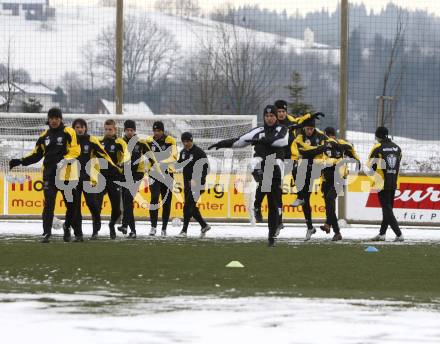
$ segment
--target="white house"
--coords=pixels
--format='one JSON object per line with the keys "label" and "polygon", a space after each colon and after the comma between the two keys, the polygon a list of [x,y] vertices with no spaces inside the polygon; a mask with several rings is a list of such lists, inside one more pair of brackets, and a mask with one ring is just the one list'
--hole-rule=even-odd
{"label": "white house", "polygon": [[55,16],[55,9],[49,5],[49,0],[0,0],[0,15],[23,16],[28,20],[47,20],[47,18]]}
{"label": "white house", "polygon": [[[145,102],[141,102],[137,103],[123,103],[123,114],[130,115],[155,115]],[[99,114],[116,114],[116,103],[112,101],[109,101],[105,99],[100,99],[98,103],[98,107],[97,112]]]}
{"label": "white house", "polygon": [[[28,101],[32,97],[36,98],[43,105],[42,112],[45,112],[52,107],[60,105],[54,99],[57,95],[55,91],[51,89],[42,83],[38,82],[34,83],[28,83],[24,84],[20,83],[11,83],[8,88],[6,84],[0,84],[0,103],[2,102],[1,99],[12,99],[9,111],[12,112],[23,112],[23,103]],[[3,108],[5,107],[4,101],[0,106]]]}

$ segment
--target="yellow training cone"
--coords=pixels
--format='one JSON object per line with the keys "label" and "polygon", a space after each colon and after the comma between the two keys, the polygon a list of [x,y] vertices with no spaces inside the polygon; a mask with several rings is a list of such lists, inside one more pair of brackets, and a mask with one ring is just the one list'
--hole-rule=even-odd
{"label": "yellow training cone", "polygon": [[244,266],[241,262],[237,261],[233,261],[229,262],[226,266],[228,268],[244,268]]}

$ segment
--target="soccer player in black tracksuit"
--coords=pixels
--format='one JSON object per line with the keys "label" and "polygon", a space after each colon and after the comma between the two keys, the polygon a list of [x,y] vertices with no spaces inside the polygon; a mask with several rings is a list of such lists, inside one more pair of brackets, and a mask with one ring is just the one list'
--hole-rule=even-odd
{"label": "soccer player in black tracksuit", "polygon": [[[269,208],[268,221],[268,226],[269,230],[268,237],[269,246],[274,246],[276,232],[279,225],[280,217],[282,210],[282,181],[284,165],[284,149],[288,144],[288,131],[286,127],[278,123],[276,115],[276,107],[269,105],[264,108],[264,126],[255,128],[238,138],[223,140],[207,148],[238,148],[246,146],[250,144],[254,145],[254,156],[253,161],[254,169],[253,174],[257,183],[263,182],[262,192],[267,195]],[[265,180],[264,175],[265,166],[272,165],[270,159],[274,159],[273,171],[270,175],[270,180]],[[268,181],[270,184],[270,190],[268,187]]]}
{"label": "soccer player in black tracksuit", "polygon": [[[302,123],[303,127],[293,143],[297,145],[299,153],[302,158],[302,163],[307,163],[305,176],[300,176],[299,180],[297,175],[298,181],[302,181],[304,177],[304,184],[298,194],[298,198],[302,200],[301,205],[303,205],[303,211],[307,226],[307,229],[305,241],[309,240],[316,230],[313,226],[312,219],[312,212],[310,204],[310,197],[312,192],[310,189],[313,185],[315,180],[320,177],[321,173],[319,164],[322,164],[324,159],[323,152],[327,149],[332,147],[332,144],[328,142],[328,137],[322,132],[315,128],[315,119],[314,118],[306,120]],[[319,174],[312,175],[314,168],[319,170]],[[299,166],[299,172],[303,171],[301,163]],[[298,205],[295,201],[293,205],[296,206]]]}
{"label": "soccer player in black tracksuit", "polygon": [[384,127],[378,127],[375,133],[376,138],[378,142],[373,148],[369,156],[367,166],[373,169],[379,178],[379,180],[376,179],[372,189],[379,190],[378,195],[382,210],[383,218],[379,234],[372,239],[375,241],[385,241],[386,232],[389,225],[396,235],[395,241],[404,241],[403,235],[393,212],[394,198],[397,187],[397,183],[402,155],[401,148],[393,142],[388,136],[388,129]]}
{"label": "soccer player in black tracksuit", "polygon": [[[124,135],[123,140],[127,143],[130,160],[125,163],[124,168],[128,168],[130,171],[124,171],[125,179],[128,173],[130,173],[132,178],[132,182],[139,186],[140,182],[144,177],[145,169],[145,163],[144,156],[149,150],[149,148],[145,142],[139,139],[136,133],[136,123],[132,120],[126,120],[124,123]],[[133,189],[124,187],[122,191],[123,212],[122,225],[117,229],[124,234],[128,233],[126,228],[130,228],[129,238],[136,239],[136,230],[133,205],[135,194],[132,194]]]}
{"label": "soccer player in black tracksuit", "polygon": [[[111,218],[109,224],[110,236],[111,240],[116,238],[115,225],[121,214],[120,204],[121,200],[121,186],[116,183],[117,181],[121,181],[122,177],[119,171],[113,168],[103,169],[101,167],[101,173],[104,177],[106,181],[105,190],[98,195],[100,208],[102,208],[103,199],[105,194],[107,193],[111,204]],[[117,131],[115,121],[111,119],[105,121],[104,128],[105,133],[103,138],[100,139],[100,142],[115,165],[122,167],[125,162],[129,159],[126,142],[123,139],[116,136]]]}
{"label": "soccer player in black tracksuit", "polygon": [[[296,136],[296,131],[298,127],[303,121],[312,117],[318,118],[316,114],[312,115],[310,114],[306,114],[302,116],[295,117],[287,113],[288,105],[286,101],[282,100],[278,100],[273,104],[276,108],[277,114],[277,118],[279,123],[287,127],[289,131],[289,144],[285,148],[285,162],[291,158],[291,145]],[[261,191],[261,185],[258,183],[256,191],[254,205],[254,215],[257,222],[263,222],[261,211],[261,206],[264,196]],[[292,171],[293,178],[294,180],[296,175],[297,157],[294,160],[292,155],[293,162]],[[282,216],[281,214],[280,225],[280,229],[284,228],[283,227],[282,220]]]}
{"label": "soccer player in black tracksuit", "polygon": [[81,207],[82,203],[82,194],[84,194],[85,202],[91,213],[93,226],[92,240],[96,240],[101,226],[101,209],[98,194],[96,193],[88,192],[83,188],[88,185],[91,187],[96,183],[96,180],[92,180],[97,176],[93,176],[92,167],[90,165],[90,171],[87,167],[92,158],[102,158],[108,161],[109,167],[114,169],[119,170],[105,150],[97,137],[89,135],[87,132],[87,124],[85,120],[80,118],[73,120],[72,126],[76,133],[78,142],[81,148],[81,153],[78,160],[81,165],[80,176],[79,182],[77,188],[77,197],[75,207],[75,216],[72,224],[76,241],[83,241],[82,220],[82,211]]}
{"label": "soccer player in black tracksuit", "polygon": [[[68,162],[78,157],[80,153],[80,147],[77,142],[75,131],[71,128],[65,127],[62,121],[62,113],[60,109],[56,108],[51,108],[48,112],[48,122],[49,128],[42,133],[38,139],[32,153],[21,159],[12,159],[9,164],[11,169],[20,165],[27,166],[35,163],[44,158],[43,163],[43,181],[44,207],[42,216],[43,222],[43,237],[41,242],[45,243],[49,242],[53,222],[55,203],[58,191],[61,191],[67,208],[66,223],[68,229],[74,216],[74,203],[76,200],[76,189],[71,190],[73,198],[68,202],[64,191],[57,188],[55,180],[58,166],[63,159]],[[73,180],[78,178],[74,163],[59,172],[65,176],[65,180]],[[70,241],[70,232],[64,231],[64,241]]]}
{"label": "soccer player in black tracksuit", "polygon": [[[177,160],[177,150],[176,139],[173,137],[164,133],[164,124],[160,121],[156,121],[153,125],[153,136],[148,137],[146,141],[147,145],[150,147],[154,157],[154,159],[149,158],[149,166],[148,170],[155,169],[156,172],[160,174],[165,174],[172,178],[173,178],[173,171],[172,166]],[[172,198],[172,190],[164,183],[153,178],[150,172],[150,180],[151,202],[150,217],[151,225],[150,236],[154,236],[156,234],[158,218],[158,209],[153,209],[158,207],[159,203],[159,197],[162,196],[162,228],[161,235],[166,236],[166,231],[170,215]]]}
{"label": "soccer player in black tracksuit", "polygon": [[180,153],[178,163],[185,163],[183,168],[184,188],[184,198],[185,198],[183,211],[184,215],[183,228],[179,235],[181,237],[186,237],[189,224],[192,216],[201,225],[201,232],[200,237],[203,238],[208,230],[211,228],[203,218],[197,205],[197,202],[200,196],[204,191],[209,165],[206,153],[199,147],[194,144],[192,134],[188,132],[184,132],[180,137],[184,147]]}
{"label": "soccer player in black tracksuit", "polygon": [[[348,174],[348,170],[346,165],[343,160],[346,157],[356,160],[358,167],[360,164],[360,160],[352,145],[341,139],[336,139],[336,130],[331,127],[327,127],[324,131],[324,133],[329,139],[331,146],[326,149],[324,153],[326,158],[325,163],[325,167],[322,171],[322,180],[321,189],[324,197],[326,213],[326,221],[324,225],[319,228],[328,234],[333,227],[334,235],[331,241],[337,241],[342,240],[342,236],[340,230],[336,213],[336,201],[338,194],[338,190],[343,188],[342,180],[346,178]],[[335,179],[335,173],[337,173],[337,177]]]}

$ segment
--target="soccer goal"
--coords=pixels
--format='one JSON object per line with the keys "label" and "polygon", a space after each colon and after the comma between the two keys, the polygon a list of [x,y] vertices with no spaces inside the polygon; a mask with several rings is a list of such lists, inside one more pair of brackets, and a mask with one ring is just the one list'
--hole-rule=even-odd
{"label": "soccer goal", "polygon": [[[71,126],[74,119],[79,118],[85,119],[88,124],[88,133],[99,137],[104,135],[104,122],[108,119],[115,120],[119,136],[123,136],[124,120],[131,119],[136,121],[137,131],[138,136],[143,139],[152,134],[152,127],[154,122],[159,120],[164,123],[166,133],[176,138],[179,150],[182,149],[180,138],[182,133],[188,131],[192,133],[196,144],[206,151],[210,161],[211,171],[218,174],[224,173],[244,175],[247,182],[252,183],[252,179],[248,177],[247,168],[252,156],[252,147],[246,147],[242,149],[226,150],[206,150],[209,146],[223,139],[237,137],[249,131],[257,125],[257,116],[207,115],[155,115],[151,116],[91,114],[67,114],[63,116],[63,121],[66,126]],[[10,159],[23,157],[32,151],[39,136],[47,127],[47,114],[7,113],[0,113],[0,162],[2,178],[4,182],[4,203],[7,208],[8,184],[14,183],[18,185],[27,182],[26,175],[30,173],[39,173],[42,162],[26,167],[21,166],[16,168],[11,172],[8,165]],[[252,195],[245,196],[250,206]],[[3,214],[8,214],[7,210]]]}

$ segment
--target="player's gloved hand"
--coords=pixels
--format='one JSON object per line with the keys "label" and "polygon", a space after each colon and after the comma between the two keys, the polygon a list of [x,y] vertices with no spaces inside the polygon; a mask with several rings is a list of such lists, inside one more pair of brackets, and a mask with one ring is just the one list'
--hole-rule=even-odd
{"label": "player's gloved hand", "polygon": [[11,159],[9,162],[9,168],[12,169],[15,167],[20,166],[22,163],[21,159]]}
{"label": "player's gloved hand", "polygon": [[313,114],[312,113],[312,118],[319,119],[319,117],[325,117],[325,114],[321,112],[317,112]]}
{"label": "player's gloved hand", "polygon": [[337,143],[333,141],[328,141],[324,143],[325,148],[328,149],[333,149],[338,148],[338,143]]}
{"label": "player's gloved hand", "polygon": [[217,150],[223,148],[228,148],[232,147],[233,143],[237,140],[234,138],[232,139],[228,139],[222,140],[208,147],[208,150],[214,149],[215,148]]}

